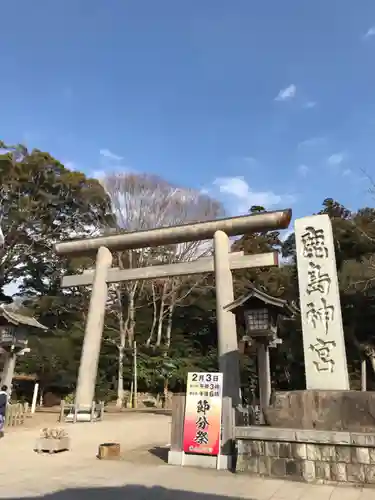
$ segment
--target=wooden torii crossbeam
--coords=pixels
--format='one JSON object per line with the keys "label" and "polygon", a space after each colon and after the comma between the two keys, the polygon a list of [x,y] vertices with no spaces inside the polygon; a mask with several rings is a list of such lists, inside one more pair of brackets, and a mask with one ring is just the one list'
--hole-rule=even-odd
{"label": "wooden torii crossbeam", "polygon": [[[172,276],[182,276],[214,272],[214,257],[203,257],[194,261],[162,265],[151,266],[131,269],[122,270],[118,268],[110,268],[107,273],[106,282],[109,283],[122,282],[136,280],[144,280],[160,278],[166,278]],[[229,255],[229,264],[231,270],[277,266],[279,261],[277,252],[249,255],[243,255],[243,252],[234,252]],[[61,286],[67,288],[77,286],[88,286],[93,284],[94,278],[94,270],[89,270],[80,274],[63,276]]]}

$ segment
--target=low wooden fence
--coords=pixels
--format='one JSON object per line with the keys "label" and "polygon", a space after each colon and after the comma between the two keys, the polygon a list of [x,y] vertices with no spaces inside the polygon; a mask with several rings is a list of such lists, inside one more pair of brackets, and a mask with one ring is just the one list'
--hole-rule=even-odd
{"label": "low wooden fence", "polygon": [[27,403],[21,404],[23,403],[17,403],[13,404],[8,404],[7,407],[5,419],[5,427],[12,427],[22,425],[24,424],[26,418],[31,414],[29,411],[29,404]]}
{"label": "low wooden fence", "polygon": [[247,405],[242,407],[238,414],[238,420],[235,425],[242,426],[248,426],[261,425],[262,420],[261,417],[261,410],[259,405],[253,404],[255,405]]}

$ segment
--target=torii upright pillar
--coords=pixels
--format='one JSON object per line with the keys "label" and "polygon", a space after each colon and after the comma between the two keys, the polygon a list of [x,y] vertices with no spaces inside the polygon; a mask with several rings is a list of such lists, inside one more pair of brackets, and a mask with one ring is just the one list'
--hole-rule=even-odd
{"label": "torii upright pillar", "polygon": [[219,458],[218,468],[223,469],[227,469],[231,467],[231,459],[233,452],[233,441],[234,437],[233,432],[235,425],[235,410],[240,404],[240,373],[239,356],[235,316],[231,312],[224,309],[226,305],[234,301],[233,280],[229,258],[230,246],[229,239],[226,233],[222,231],[217,231],[214,235],[215,284],[216,288],[216,308],[218,343],[219,370],[223,375],[223,405],[222,446]]}
{"label": "torii upright pillar", "polygon": [[105,310],[108,288],[106,279],[108,271],[112,264],[112,254],[106,247],[100,247],[97,253],[95,271],[93,279],[93,284],[88,313],[78,375],[75,404],[77,409],[90,410],[94,400],[99,358],[105,314]]}

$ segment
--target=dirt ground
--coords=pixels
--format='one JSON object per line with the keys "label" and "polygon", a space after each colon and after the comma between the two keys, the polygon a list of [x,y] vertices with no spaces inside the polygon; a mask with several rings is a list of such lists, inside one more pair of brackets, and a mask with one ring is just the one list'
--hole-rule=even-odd
{"label": "dirt ground", "polygon": [[41,428],[49,426],[59,426],[58,420],[59,414],[57,413],[41,413],[37,412],[31,417],[26,418],[24,424],[20,426],[12,426],[6,428],[6,432],[9,433],[20,432],[21,429],[28,429],[37,427],[41,427]]}
{"label": "dirt ground", "polygon": [[[43,497],[47,500],[170,500],[237,500],[241,499],[264,500],[374,500],[375,490],[331,485],[313,485],[254,477],[243,474],[234,474],[224,471],[167,466],[166,462],[170,432],[170,416],[131,412],[123,414],[106,414],[102,422],[90,423],[62,424],[71,438],[71,450],[54,455],[34,453],[34,447],[41,428],[48,426],[60,427],[57,422],[58,414],[38,413],[23,426],[7,431],[4,438],[0,440],[0,498],[17,499],[26,498],[31,499]],[[98,445],[105,442],[120,443],[122,452],[121,459],[113,461],[97,460]]]}

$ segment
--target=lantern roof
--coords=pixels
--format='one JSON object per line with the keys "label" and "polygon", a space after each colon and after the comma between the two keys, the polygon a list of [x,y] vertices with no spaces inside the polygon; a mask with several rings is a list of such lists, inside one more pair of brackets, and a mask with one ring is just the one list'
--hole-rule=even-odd
{"label": "lantern roof", "polygon": [[249,285],[250,290],[246,293],[224,307],[224,310],[229,311],[235,314],[253,308],[254,302],[260,302],[269,307],[280,311],[280,313],[288,317],[291,317],[299,314],[299,310],[295,305],[290,303],[286,300],[272,296],[257,288],[251,283]]}
{"label": "lantern roof", "polygon": [[16,326],[24,325],[27,326],[44,330],[47,330],[48,328],[37,321],[35,318],[18,313],[11,309],[8,305],[4,304],[0,304],[0,317],[4,318],[8,322]]}

